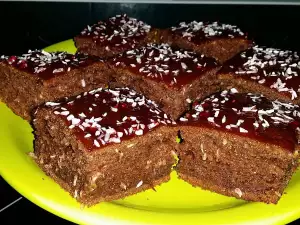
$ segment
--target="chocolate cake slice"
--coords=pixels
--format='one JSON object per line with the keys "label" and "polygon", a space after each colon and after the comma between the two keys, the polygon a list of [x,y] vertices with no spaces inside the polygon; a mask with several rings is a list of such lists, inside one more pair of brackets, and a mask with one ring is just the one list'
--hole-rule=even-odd
{"label": "chocolate cake slice", "polygon": [[237,88],[242,92],[249,92],[260,93],[273,100],[278,99],[285,102],[290,102],[296,104],[300,104],[300,61],[299,56],[296,52],[279,50],[277,49],[256,46],[237,55],[233,58],[225,63],[223,67],[218,74],[218,77],[222,83],[223,88],[228,88],[233,87]]}
{"label": "chocolate cake slice", "polygon": [[119,15],[112,17],[105,21],[99,21],[98,23],[91,26],[87,26],[81,33],[74,38],[75,44],[79,52],[87,53],[93,55],[99,56],[105,58],[110,57],[123,52],[127,50],[133,49],[141,46],[149,42],[155,42],[160,39],[159,30],[157,29],[151,28],[151,26],[141,21],[134,18],[129,17],[125,14],[123,15]]}
{"label": "chocolate cake slice", "polygon": [[216,76],[216,71],[220,68],[215,59],[206,57],[202,55],[201,56],[189,51],[172,49],[168,44],[149,44],[141,48],[128,51],[108,61],[115,73],[111,74],[114,79],[115,85],[124,85],[134,89],[142,93],[159,104],[165,112],[169,114],[174,118],[178,118],[187,108],[192,99],[199,97],[204,97],[216,91],[218,87]]}
{"label": "chocolate cake slice", "polygon": [[172,154],[175,138],[172,126],[175,124],[154,102],[127,88],[105,89],[100,88],[77,96],[64,102],[49,102],[37,109],[33,123],[35,132],[35,151],[36,161],[43,170],[82,204],[90,206],[99,202],[117,199],[151,188],[168,180],[172,166],[176,162]]}
{"label": "chocolate cake slice", "polygon": [[183,142],[178,147],[180,161],[177,168],[180,178],[189,182],[194,185],[222,194],[252,201],[258,201],[268,203],[277,203],[297,166],[299,157],[299,121],[300,111],[299,106],[277,101],[271,101],[262,95],[247,93],[238,93],[235,88],[214,94],[202,101],[195,101],[192,108],[185,116],[181,117],[178,123]]}
{"label": "chocolate cake slice", "polygon": [[62,98],[62,97],[76,95],[99,87],[103,87],[107,85],[109,80],[110,69],[97,57],[93,57],[83,54],[72,55],[65,52],[58,52],[50,53],[43,51],[35,50],[21,56],[2,56],[0,60],[0,100],[7,104],[13,111],[13,112],[27,120],[31,120],[31,111],[38,105],[44,102]]}
{"label": "chocolate cake slice", "polygon": [[164,32],[163,39],[172,44],[184,49],[188,49],[207,56],[216,58],[220,62],[222,63],[229,59],[238,53],[252,46],[252,41],[248,40],[247,35],[238,28],[237,26],[215,22],[210,23],[208,22],[201,22],[193,21],[189,23],[182,22],[177,26],[173,27],[166,32]]}

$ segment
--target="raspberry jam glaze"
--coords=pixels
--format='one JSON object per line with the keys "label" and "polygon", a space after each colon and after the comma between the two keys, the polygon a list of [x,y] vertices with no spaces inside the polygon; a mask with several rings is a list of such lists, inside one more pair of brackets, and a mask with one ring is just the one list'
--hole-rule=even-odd
{"label": "raspberry jam glaze", "polygon": [[32,74],[38,77],[43,80],[48,80],[59,75],[61,75],[75,69],[84,67],[101,60],[96,57],[89,56],[85,54],[75,54],[75,55],[64,52],[48,52],[41,50],[37,50],[33,51],[29,50],[28,54],[24,54],[21,56],[1,56],[1,61],[10,65],[14,67],[19,70]]}
{"label": "raspberry jam glaze", "polygon": [[115,143],[120,143],[124,140],[143,135],[161,125],[170,125],[177,124],[152,101],[139,94],[134,91],[127,88],[105,89],[100,88],[77,96],[73,100],[62,103],[47,102],[45,106],[53,108],[53,113],[62,117],[70,129],[74,130],[77,137],[86,147],[88,151],[89,151]]}
{"label": "raspberry jam glaze", "polygon": [[192,22],[188,23],[184,22],[179,23],[179,25],[171,28],[171,33],[174,35],[178,35],[196,44],[200,44],[204,41],[220,38],[247,38],[246,34],[241,31],[237,26],[233,25],[226,24],[222,24],[217,22],[210,23],[192,21]]}
{"label": "raspberry jam glaze", "polygon": [[154,80],[158,82],[164,82],[166,85],[174,87],[180,87],[184,85],[189,84],[196,79],[210,70],[216,68],[218,65],[215,59],[207,57],[203,55],[200,56],[192,52],[179,49],[180,50],[175,50],[166,44],[156,45],[158,44],[149,44],[141,48],[128,51],[114,58],[110,62],[114,67],[128,70],[134,74],[138,74],[146,78]]}
{"label": "raspberry jam glaze", "polygon": [[241,78],[246,80],[250,80],[260,85],[267,87],[284,95],[289,96],[291,100],[299,99],[300,87],[300,64],[299,57],[297,53],[298,52],[286,51],[272,48],[268,48],[256,46],[237,55],[230,60],[225,63],[219,74],[224,74],[228,73],[232,74],[237,78]]}
{"label": "raspberry jam glaze", "polygon": [[299,106],[291,104],[283,103],[279,101],[271,101],[261,95],[249,93],[238,93],[236,89],[230,89],[215,94],[202,101],[195,101],[190,111],[180,118],[178,124],[181,125],[201,126],[208,127],[234,133],[239,135],[244,136],[264,142],[280,146],[289,151],[293,152],[298,142],[297,136],[299,131],[300,122],[300,110]]}
{"label": "raspberry jam glaze", "polygon": [[151,26],[145,23],[134,18],[129,17],[125,14],[119,15],[112,17],[105,21],[99,21],[98,23],[91,26],[87,26],[81,33],[78,37],[91,38],[96,44],[101,46],[105,46],[105,47],[108,52],[110,48],[125,48],[130,49],[135,47],[137,43],[138,43],[146,37],[147,33],[151,30]]}

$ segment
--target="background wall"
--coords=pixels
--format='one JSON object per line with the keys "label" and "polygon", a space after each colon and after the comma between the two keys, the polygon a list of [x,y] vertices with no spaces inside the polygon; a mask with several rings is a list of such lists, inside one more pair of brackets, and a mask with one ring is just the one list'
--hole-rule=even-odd
{"label": "background wall", "polygon": [[154,26],[164,28],[175,24],[181,21],[202,20],[216,21],[216,20],[237,25],[254,37],[258,44],[267,45],[273,47],[286,48],[300,51],[300,43],[298,40],[298,28],[297,23],[300,19],[300,7],[292,6],[231,6],[213,5],[209,6],[205,5],[174,5],[152,4],[122,4],[118,3],[114,4],[96,3],[51,3],[33,2],[29,3],[19,2],[0,2],[0,26],[1,30],[0,45],[0,54],[19,54],[31,49],[44,47],[57,42],[71,38],[82,30],[85,25],[94,23],[98,20],[107,18],[116,14],[125,13],[131,16],[141,19]]}

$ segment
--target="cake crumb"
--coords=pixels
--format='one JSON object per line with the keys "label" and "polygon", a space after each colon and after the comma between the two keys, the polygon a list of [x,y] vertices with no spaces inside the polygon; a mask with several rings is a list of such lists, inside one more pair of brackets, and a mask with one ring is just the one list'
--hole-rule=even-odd
{"label": "cake crumb", "polygon": [[204,162],[207,158],[207,154],[205,152],[202,157],[202,159]]}
{"label": "cake crumb", "polygon": [[80,204],[80,210],[84,210],[85,206],[86,205]]}
{"label": "cake crumb", "polygon": [[125,190],[127,189],[127,186],[122,182],[121,181],[120,187]]}
{"label": "cake crumb", "polygon": [[78,196],[78,190],[75,190],[74,195],[75,200]]}
{"label": "cake crumb", "polygon": [[275,191],[275,193],[280,199],[281,195],[279,192]]}
{"label": "cake crumb", "polygon": [[205,151],[204,150],[203,143],[201,143],[200,146],[201,152],[203,153],[202,157],[203,158],[201,159],[205,161],[207,159],[207,155]]}
{"label": "cake crumb", "polygon": [[164,159],[162,160],[160,159],[157,164],[159,166],[166,165],[166,160]]}
{"label": "cake crumb", "polygon": [[142,179],[136,186],[136,188],[140,188],[138,187],[142,186],[143,183]]}
{"label": "cake crumb", "polygon": [[130,148],[134,146],[135,144],[132,143],[132,144],[127,145],[127,148]]}
{"label": "cake crumb", "polygon": [[76,186],[78,177],[76,174],[74,177],[73,184],[73,186]]}
{"label": "cake crumb", "polygon": [[95,183],[96,181],[99,177],[103,177],[104,179],[105,175],[101,172],[96,172],[91,178],[91,183]]}
{"label": "cake crumb", "polygon": [[192,101],[189,97],[188,99],[187,97],[186,102],[190,104],[191,102],[192,104]]}
{"label": "cake crumb", "polygon": [[172,149],[171,154],[173,157],[177,157],[177,153],[173,150]]}
{"label": "cake crumb", "polygon": [[223,139],[223,145],[226,145],[228,143],[226,139]]}
{"label": "cake crumb", "polygon": [[33,153],[35,152],[29,152],[28,154],[31,158],[36,159],[38,157]]}
{"label": "cake crumb", "polygon": [[82,79],[81,82],[82,87],[86,87],[86,83],[84,79]]}
{"label": "cake crumb", "polygon": [[216,152],[216,162],[219,162],[219,149],[217,149]]}
{"label": "cake crumb", "polygon": [[239,188],[237,188],[233,191],[240,197],[242,197],[243,193],[242,192]]}

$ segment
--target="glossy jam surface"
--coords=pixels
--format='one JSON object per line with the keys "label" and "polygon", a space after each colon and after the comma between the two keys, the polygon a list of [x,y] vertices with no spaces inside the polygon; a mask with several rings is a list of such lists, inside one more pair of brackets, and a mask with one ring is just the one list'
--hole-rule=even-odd
{"label": "glossy jam surface", "polygon": [[139,94],[134,91],[127,88],[117,88],[115,89],[98,89],[81,94],[71,101],[62,103],[47,102],[46,106],[54,108],[53,113],[61,116],[66,122],[70,129],[73,129],[77,137],[86,147],[88,151],[90,151],[109,145],[109,144],[120,143],[124,140],[143,135],[149,131],[161,125],[171,125],[176,123],[171,120],[169,116],[159,109],[157,105],[152,101]]}
{"label": "glossy jam surface", "polygon": [[28,53],[21,56],[1,56],[1,61],[10,65],[21,71],[27,72],[36,76],[44,80],[48,80],[56,76],[64,74],[70,71],[81,67],[85,67],[95,62],[100,60],[95,57],[91,57],[87,55],[83,54],[69,54],[65,52],[53,52],[49,53],[44,51],[37,50],[35,51],[29,51]]}
{"label": "glossy jam surface", "polygon": [[200,56],[192,52],[181,50],[174,50],[169,45],[165,44],[158,45],[154,44],[149,44],[141,48],[131,50],[113,59],[109,62],[118,68],[123,68],[131,72],[159,82],[163,82],[169,86],[178,87],[188,84],[206,72],[218,66],[217,62],[213,58],[209,58],[202,55]]}
{"label": "glossy jam surface", "polygon": [[182,125],[203,126],[222,130],[226,132],[231,132],[239,135],[244,136],[264,142],[274,144],[280,146],[289,151],[293,152],[298,142],[297,135],[299,128],[300,108],[296,105],[288,104],[277,101],[270,101],[261,95],[247,93],[238,93],[235,88],[221,92],[212,95],[201,102],[195,101],[192,108],[184,117],[180,117],[179,124]]}
{"label": "glossy jam surface", "polygon": [[270,88],[284,95],[289,96],[293,100],[298,99],[300,91],[300,62],[298,54],[296,52],[288,51],[283,51],[278,49],[270,48],[265,48],[256,46],[241,53],[230,60],[226,63],[220,73],[230,73],[234,74],[234,76],[256,82],[258,85],[262,85]]}
{"label": "glossy jam surface", "polygon": [[180,36],[187,39],[187,40],[197,44],[203,43],[203,41],[220,38],[235,38],[239,37],[239,38],[243,37],[246,38],[246,36],[237,26],[233,25],[219,23],[217,22],[209,23],[193,21],[189,23],[183,22],[179,23],[179,25],[171,28],[172,33]]}
{"label": "glossy jam surface", "polygon": [[145,23],[134,18],[129,17],[126,15],[116,15],[118,16],[112,17],[105,21],[99,21],[98,23],[91,26],[87,26],[81,33],[79,36],[93,39],[93,41],[99,45],[104,46],[108,52],[112,48],[126,48],[130,49],[135,47],[138,42],[146,37],[147,33],[151,30],[151,26],[146,24]]}

